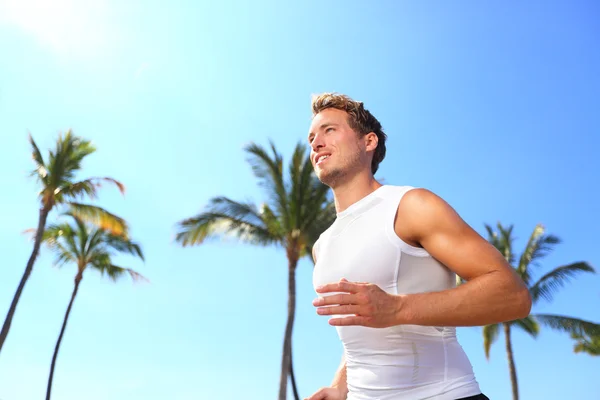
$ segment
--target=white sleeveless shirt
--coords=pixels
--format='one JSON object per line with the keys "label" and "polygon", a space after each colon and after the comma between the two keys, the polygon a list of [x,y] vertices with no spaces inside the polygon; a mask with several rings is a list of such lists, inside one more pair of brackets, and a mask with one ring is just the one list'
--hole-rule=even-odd
{"label": "white sleeveless shirt", "polygon": [[[471,364],[457,339],[455,327],[437,327],[410,325],[400,325],[387,328],[373,328],[361,326],[341,326],[335,327],[344,346],[347,374],[348,400],[420,400],[424,399],[453,400],[481,393],[473,372]],[[313,276],[313,287],[338,281],[342,278],[352,281],[373,283],[390,294],[405,294],[446,290],[456,286],[455,274],[428,254],[426,250],[409,245],[398,237],[394,229],[394,221],[398,205],[403,195],[413,187],[384,185],[338,214],[336,220],[320,237],[314,246],[316,261]]]}

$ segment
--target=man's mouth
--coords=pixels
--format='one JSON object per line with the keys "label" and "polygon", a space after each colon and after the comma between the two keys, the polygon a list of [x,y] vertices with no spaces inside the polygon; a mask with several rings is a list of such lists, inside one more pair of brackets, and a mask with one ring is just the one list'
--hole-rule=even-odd
{"label": "man's mouth", "polygon": [[325,154],[318,156],[316,159],[316,165],[319,165],[325,161],[330,157],[330,154]]}

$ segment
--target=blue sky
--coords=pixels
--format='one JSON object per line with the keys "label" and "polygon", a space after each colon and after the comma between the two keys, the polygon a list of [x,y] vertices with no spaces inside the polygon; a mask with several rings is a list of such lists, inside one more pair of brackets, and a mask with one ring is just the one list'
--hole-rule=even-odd
{"label": "blue sky", "polygon": [[[125,279],[115,285],[93,273],[85,274],[60,352],[52,397],[59,400],[268,399],[277,395],[286,303],[286,259],[282,250],[215,241],[198,248],[179,248],[173,241],[175,223],[200,211],[211,197],[222,194],[238,200],[264,200],[245,160],[244,145],[252,141],[265,145],[271,137],[287,159],[297,141],[304,140],[310,121],[310,95],[325,91],[340,91],[365,102],[388,132],[388,154],[377,175],[387,183],[427,187],[449,201],[470,225],[483,234],[483,223],[515,224],[518,250],[538,222],[565,241],[544,262],[539,272],[581,259],[600,267],[594,228],[600,219],[597,149],[600,143],[600,50],[599,5],[594,1],[404,2],[294,2],[90,1],[58,0],[51,6],[40,0],[0,0],[0,130],[3,155],[0,159],[2,196],[0,246],[4,258],[0,272],[0,311],[3,319],[31,251],[31,243],[22,231],[37,224],[36,184],[26,176],[32,166],[26,134],[30,131],[41,148],[49,149],[59,132],[72,128],[76,134],[92,139],[99,150],[86,160],[82,176],[113,176],[128,186],[125,198],[107,186],[98,203],[127,219],[146,254],[146,263],[124,257],[118,261],[142,272],[151,283],[133,285]],[[52,352],[73,285],[74,267],[53,268],[51,255],[43,252],[27,285],[0,359],[0,400],[40,399],[44,394]],[[585,397],[600,390],[597,358],[573,353],[569,336],[544,330],[536,341],[516,331],[513,342],[522,399],[557,399]],[[342,351],[336,332],[312,307],[311,264],[305,259],[297,270],[298,307],[294,336],[294,363],[302,397],[331,382]],[[503,336],[492,349],[490,361],[485,360],[480,328],[459,328],[460,339],[473,364],[482,389],[493,400],[511,398]],[[600,322],[600,277],[588,275],[571,283],[549,304],[541,303],[534,311],[565,314]]]}

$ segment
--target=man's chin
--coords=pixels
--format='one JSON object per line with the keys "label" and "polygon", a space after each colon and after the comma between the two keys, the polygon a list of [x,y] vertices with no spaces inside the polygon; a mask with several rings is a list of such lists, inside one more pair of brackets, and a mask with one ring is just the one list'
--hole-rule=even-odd
{"label": "man's chin", "polygon": [[318,179],[325,185],[331,187],[335,186],[336,182],[339,180],[340,174],[335,171],[325,171],[321,170],[316,174]]}

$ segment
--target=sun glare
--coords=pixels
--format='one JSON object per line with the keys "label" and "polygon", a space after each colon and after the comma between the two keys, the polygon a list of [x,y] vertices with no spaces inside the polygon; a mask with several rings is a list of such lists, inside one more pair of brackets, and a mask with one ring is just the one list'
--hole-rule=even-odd
{"label": "sun glare", "polygon": [[88,53],[106,42],[106,29],[102,29],[102,20],[106,15],[106,2],[101,0],[86,1],[68,0],[0,0],[0,22],[18,27],[34,37],[45,45],[61,53],[67,53],[84,54]]}

